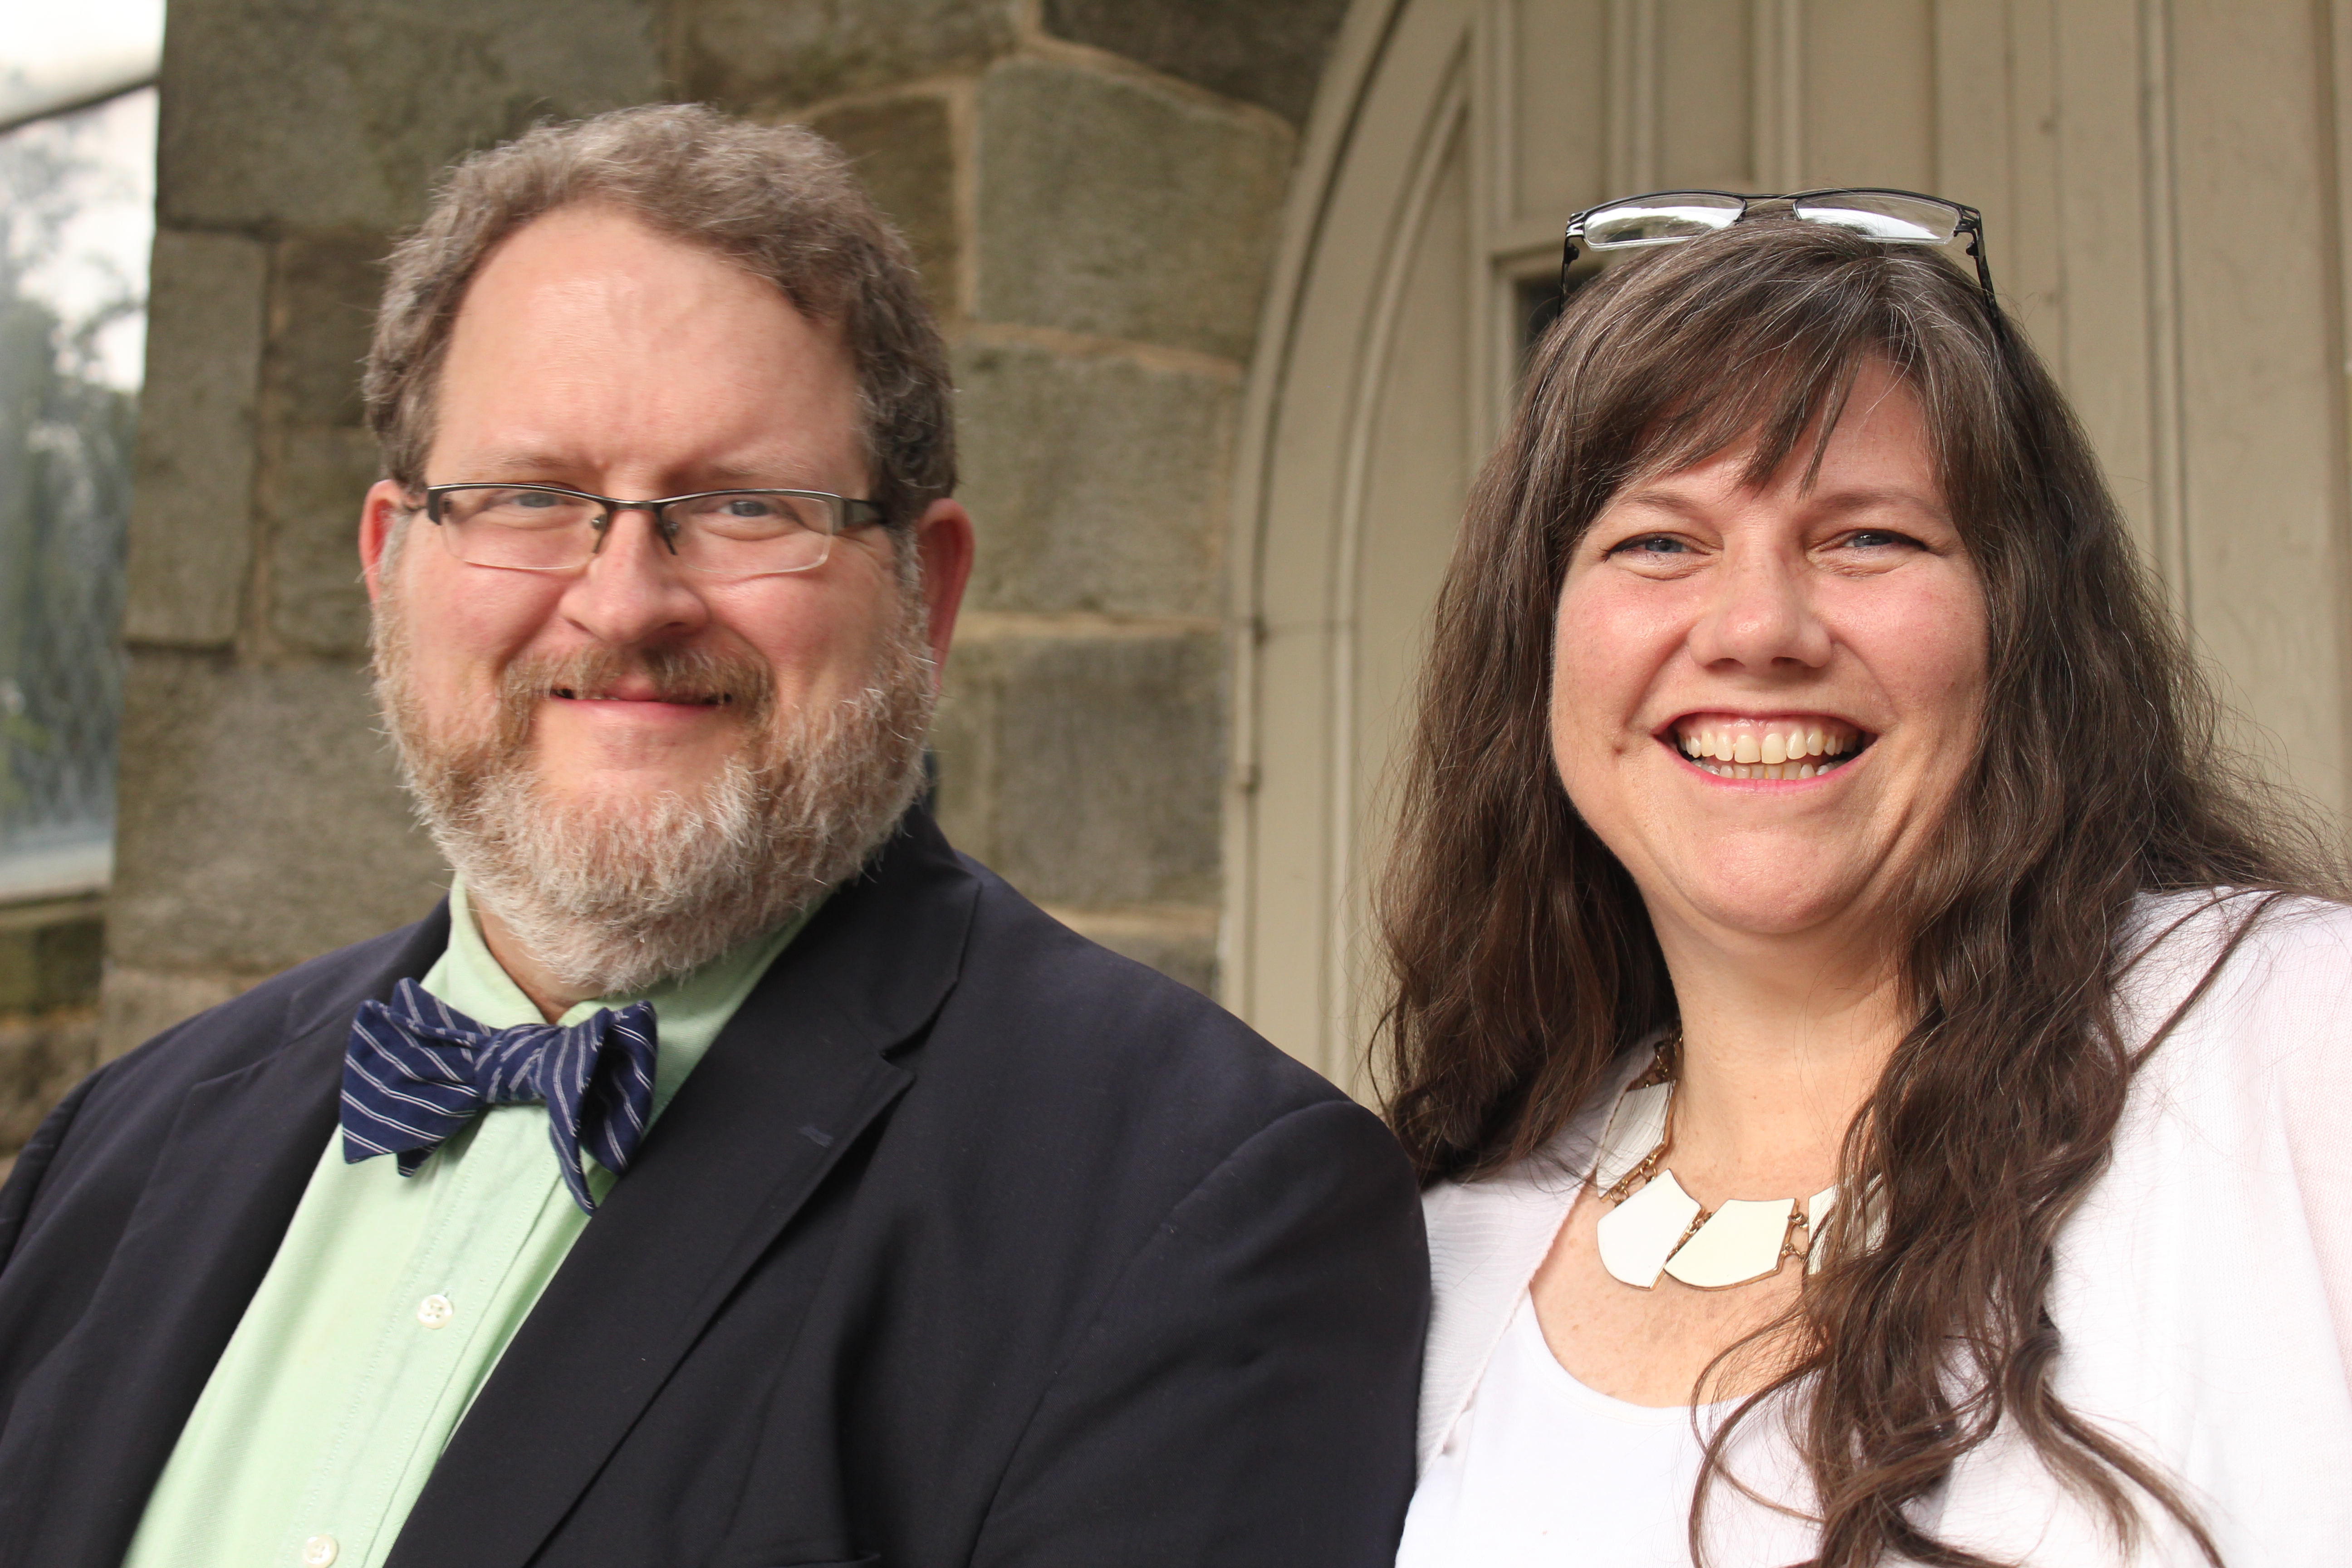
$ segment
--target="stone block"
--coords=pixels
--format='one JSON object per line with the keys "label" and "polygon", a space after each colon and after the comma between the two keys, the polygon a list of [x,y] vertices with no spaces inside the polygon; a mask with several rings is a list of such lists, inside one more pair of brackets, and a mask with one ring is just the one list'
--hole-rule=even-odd
{"label": "stone block", "polygon": [[266,581],[270,633],[280,644],[310,653],[358,657],[368,646],[369,605],[362,577],[357,539],[362,500],[378,471],[377,447],[365,430],[297,426],[279,432],[259,488],[268,532],[268,571]]}
{"label": "stone block", "polygon": [[0,1154],[9,1157],[0,1166],[5,1166],[26,1142],[55,1103],[98,1063],[99,1012],[92,1005],[36,1014],[0,1016]]}
{"label": "stone block", "polygon": [[237,667],[199,657],[142,651],[131,658],[124,695],[116,871],[109,918],[110,957],[117,966],[147,971],[257,977],[422,916],[438,895],[446,875],[425,834],[413,824],[361,669],[337,664],[281,668]]}
{"label": "stone block", "polygon": [[381,233],[294,234],[279,241],[272,250],[262,377],[265,419],[358,429],[365,424],[360,380],[383,284],[383,263],[392,242]]}
{"label": "stone block", "polygon": [[180,233],[165,227],[157,232],[152,256],[146,369],[135,455],[135,485],[130,526],[124,630],[128,640],[190,647],[226,647],[236,632],[251,553],[257,402],[265,326],[267,253],[260,244],[236,236]]}
{"label": "stone block", "polygon": [[161,216],[168,225],[393,231],[416,220],[435,174],[463,153],[509,138],[542,119],[562,120],[662,96],[655,0],[403,0],[403,4],[332,4],[326,0],[173,0],[164,44],[158,156]]}
{"label": "stone block", "polygon": [[383,236],[358,233],[290,236],[278,244],[273,256],[259,416],[261,462],[256,488],[267,566],[259,580],[268,632],[278,646],[329,656],[353,656],[364,651],[369,618],[356,549],[357,522],[364,492],[379,472],[378,450],[364,427],[359,380],[381,284]]}
{"label": "stone block", "polygon": [[1153,84],[1053,62],[1022,58],[992,70],[979,95],[977,312],[980,318],[1173,346],[1241,361],[1250,354],[1296,140],[1271,122],[1223,111]]}
{"label": "stone block", "polygon": [[1013,47],[1015,5],[1008,0],[672,0],[674,35],[680,41],[677,71],[687,98],[714,101],[742,111],[767,111],[813,103],[824,98],[979,66]]}
{"label": "stone block", "polygon": [[1304,125],[1349,0],[1043,0],[1042,24],[1053,35],[1108,50],[1231,98],[1257,104]]}
{"label": "stone block", "polygon": [[961,245],[956,208],[957,159],[948,106],[940,96],[922,95],[847,104],[810,119],[810,127],[837,143],[853,160],[869,193],[908,241],[933,310],[945,318],[959,310]]}
{"label": "stone block", "polygon": [[104,904],[101,896],[47,900],[0,909],[0,1014],[24,1013],[94,1004],[99,993],[104,945]]}
{"label": "stone block", "polygon": [[937,736],[940,819],[951,837],[1034,900],[1060,906],[1113,906],[1162,901],[1213,905],[1218,892],[1223,734],[1220,643],[1213,635],[995,636],[957,647]]}
{"label": "stone block", "polygon": [[966,342],[956,355],[964,500],[974,514],[981,541],[968,603],[982,609],[1175,616],[1214,616],[1222,600],[1221,545],[1226,514],[1238,386],[1231,378],[1142,365],[1122,356],[1062,354],[1030,346]]}

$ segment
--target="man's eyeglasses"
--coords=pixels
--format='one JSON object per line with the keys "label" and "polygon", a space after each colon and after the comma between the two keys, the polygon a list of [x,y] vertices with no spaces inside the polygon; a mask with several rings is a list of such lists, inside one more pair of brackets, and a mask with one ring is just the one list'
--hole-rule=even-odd
{"label": "man's eyeglasses", "polygon": [[584,568],[600,550],[614,516],[625,510],[651,511],[660,541],[685,569],[732,579],[803,572],[824,563],[835,534],[886,521],[872,502],[818,491],[789,489],[725,489],[644,501],[601,497],[557,486],[460,483],[427,487],[425,510],[457,558],[469,564],[526,571],[565,572]]}
{"label": "man's eyeglasses", "polygon": [[1576,213],[1566,226],[1561,278],[1563,294],[1570,290],[1569,271],[1582,247],[1598,251],[1675,243],[1727,228],[1747,218],[1755,204],[1786,204],[1786,216],[1846,229],[1886,244],[1945,246],[1964,236],[1985,301],[1998,313],[1983,247],[1981,215],[1977,209],[1933,196],[1891,189],[1834,189],[1780,195],[1748,195],[1711,191],[1663,192],[1619,199]]}

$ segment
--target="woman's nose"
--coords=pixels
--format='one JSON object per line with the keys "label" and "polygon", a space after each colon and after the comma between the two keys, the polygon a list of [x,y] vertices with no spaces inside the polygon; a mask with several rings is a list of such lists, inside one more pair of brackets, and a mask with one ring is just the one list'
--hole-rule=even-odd
{"label": "woman's nose", "polygon": [[1816,668],[1828,662],[1832,639],[1814,605],[1804,563],[1762,553],[1727,558],[1715,576],[1709,599],[1690,635],[1690,652],[1705,665],[1737,665],[1760,672],[1788,667]]}
{"label": "woman's nose", "polygon": [[602,642],[623,647],[657,642],[688,635],[709,622],[709,609],[698,588],[663,538],[652,514],[642,508],[618,510],[608,523],[599,551],[566,590],[562,605],[567,618]]}

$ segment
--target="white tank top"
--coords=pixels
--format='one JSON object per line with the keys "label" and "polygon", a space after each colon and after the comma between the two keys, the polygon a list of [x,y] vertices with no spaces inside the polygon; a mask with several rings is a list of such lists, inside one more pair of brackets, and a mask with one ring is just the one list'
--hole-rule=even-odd
{"label": "white tank top", "polygon": [[[1524,1297],[1465,1412],[1421,1477],[1404,1528],[1397,1568],[1691,1568],[1686,1523],[1702,1453],[1690,1407],[1645,1407],[1606,1396],[1585,1386],[1561,1366],[1544,1340],[1530,1299]],[[1801,1563],[1816,1550],[1816,1534],[1810,1523],[1747,1505],[1720,1480],[1711,1493],[1707,1520],[1712,1568]],[[1717,1405],[1700,1411],[1702,1420],[1729,1408]]]}

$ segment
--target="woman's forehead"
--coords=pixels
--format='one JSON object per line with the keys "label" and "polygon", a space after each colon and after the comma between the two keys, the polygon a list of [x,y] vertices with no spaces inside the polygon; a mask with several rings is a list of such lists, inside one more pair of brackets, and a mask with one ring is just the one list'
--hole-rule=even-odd
{"label": "woman's forehead", "polygon": [[1910,493],[1940,510],[1943,494],[1937,444],[1924,405],[1910,384],[1879,361],[1863,363],[1838,395],[1813,399],[1810,418],[1780,427],[1764,419],[1713,434],[1712,440],[1675,439],[1663,431],[1605,506],[1698,488],[1735,487],[1749,490],[1790,489],[1800,494],[1896,491]]}

